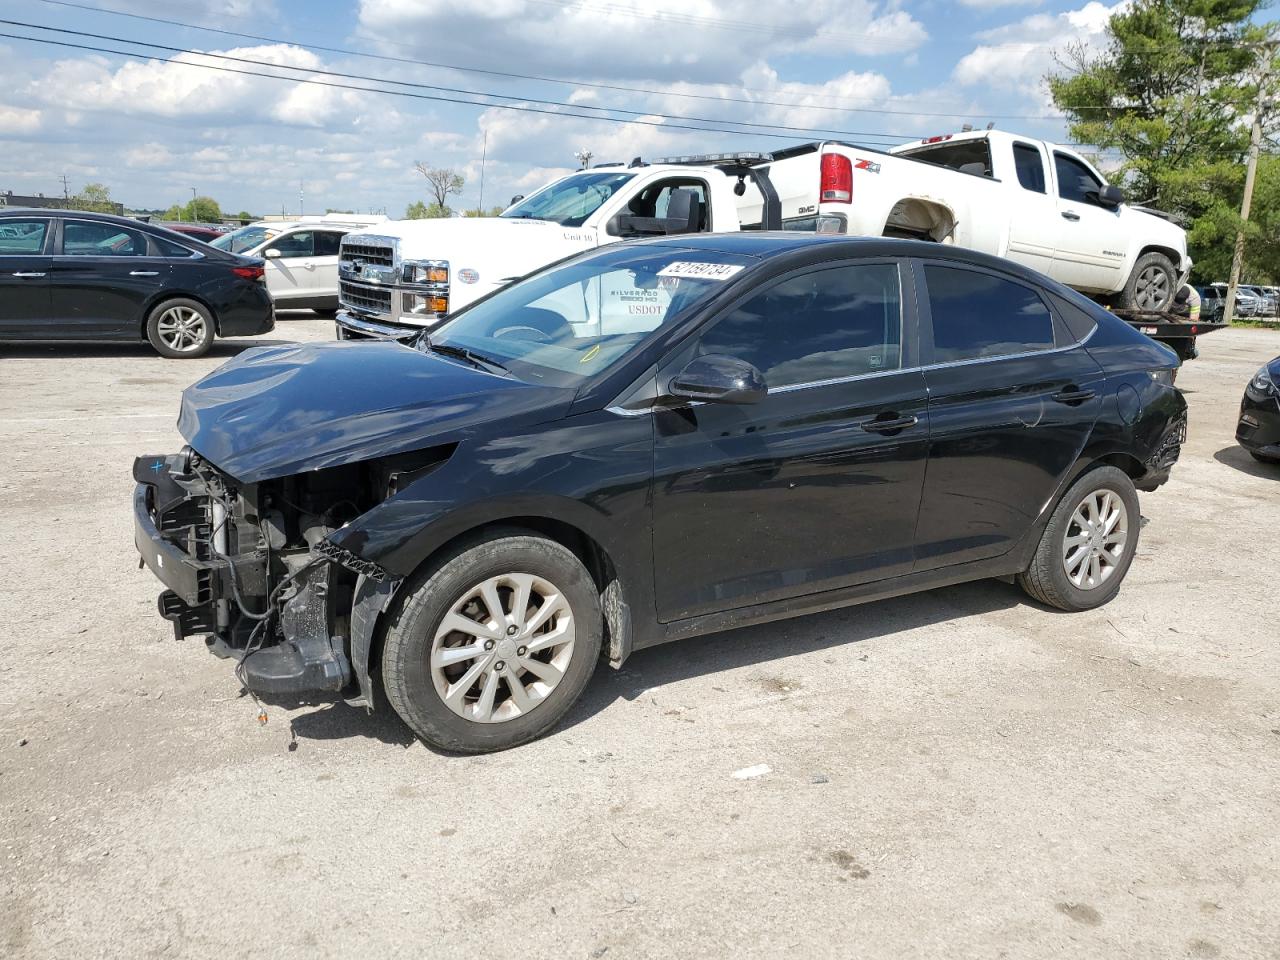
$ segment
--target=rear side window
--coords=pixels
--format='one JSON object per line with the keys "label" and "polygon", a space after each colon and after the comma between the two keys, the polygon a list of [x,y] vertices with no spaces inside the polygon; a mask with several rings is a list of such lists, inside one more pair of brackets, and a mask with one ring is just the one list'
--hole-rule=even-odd
{"label": "rear side window", "polygon": [[901,365],[901,299],[897,266],[892,264],[861,264],[824,269],[785,280],[741,305],[715,324],[700,339],[699,354],[724,354],[748,361],[761,370],[771,388],[808,383],[898,369]]}
{"label": "rear side window", "polygon": [[37,255],[43,252],[48,226],[48,220],[38,220],[0,219],[0,255]]}
{"label": "rear side window", "polygon": [[338,256],[343,233],[330,231],[320,231],[315,234],[314,247],[315,256]]}
{"label": "rear side window", "polygon": [[190,258],[195,255],[192,250],[177,243],[164,238],[153,235],[153,239],[159,249],[162,256],[169,258]]}
{"label": "rear side window", "polygon": [[988,177],[992,176],[992,170],[989,141],[985,138],[953,142],[916,151],[910,151],[906,155],[913,159],[920,160],[939,165],[962,172]]}
{"label": "rear side window", "polygon": [[990,274],[957,268],[926,264],[924,269],[931,308],[934,343],[934,362],[939,363],[977,359],[1051,349],[1055,346],[1052,316],[1042,299],[1029,287]]}
{"label": "rear side window", "polygon": [[1015,143],[1013,148],[1016,170],[1019,183],[1024,189],[1042,194],[1046,193],[1046,184],[1044,164],[1040,149],[1027,144]]}
{"label": "rear side window", "polygon": [[67,220],[63,225],[62,254],[67,256],[116,257],[146,256],[148,252],[147,240],[141,233],[106,222],[99,222]]}

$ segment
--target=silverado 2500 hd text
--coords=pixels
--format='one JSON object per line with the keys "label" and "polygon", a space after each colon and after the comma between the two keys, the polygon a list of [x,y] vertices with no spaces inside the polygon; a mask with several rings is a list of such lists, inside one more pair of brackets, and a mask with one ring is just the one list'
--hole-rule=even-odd
{"label": "silverado 2500 hd text", "polygon": [[[1184,231],[1164,218],[1131,206],[1082,156],[1064,147],[995,130],[930,137],[883,152],[836,142],[810,143],[764,155],[713,155],[647,164],[601,166],[563,177],[493,218],[399,221],[347,236],[340,261],[340,338],[400,336],[431,326],[450,313],[529,272],[584,249],[638,236],[776,228],[867,236],[913,237],[962,246],[1017,261],[1094,297],[1127,309],[1156,312],[1166,310],[1191,265]],[[635,312],[646,305],[618,300],[612,309]],[[596,291],[606,302],[616,291]]]}

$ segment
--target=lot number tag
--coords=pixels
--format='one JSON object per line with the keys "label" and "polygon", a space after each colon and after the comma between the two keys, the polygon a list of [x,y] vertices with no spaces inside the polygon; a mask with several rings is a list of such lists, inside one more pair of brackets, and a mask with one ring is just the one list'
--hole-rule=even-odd
{"label": "lot number tag", "polygon": [[722,281],[730,278],[745,268],[741,265],[698,262],[674,262],[657,272],[658,277],[673,277]]}

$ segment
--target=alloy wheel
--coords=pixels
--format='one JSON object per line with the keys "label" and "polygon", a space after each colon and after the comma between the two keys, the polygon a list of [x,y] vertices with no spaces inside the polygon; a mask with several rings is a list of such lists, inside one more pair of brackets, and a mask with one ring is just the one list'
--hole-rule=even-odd
{"label": "alloy wheel", "polygon": [[1072,513],[1062,548],[1062,562],[1069,582],[1079,590],[1094,590],[1115,574],[1124,557],[1129,534],[1127,510],[1121,497],[1112,491],[1104,489],[1088,493]]}
{"label": "alloy wheel", "polygon": [[488,578],[463,592],[442,618],[434,636],[430,654],[430,668],[434,687],[445,704],[456,714],[473,722],[498,723],[524,716],[544,701],[559,684],[573,657],[575,637],[574,615],[561,590],[544,578],[520,572],[511,572]]}
{"label": "alloy wheel", "polygon": [[182,306],[174,306],[164,311],[157,324],[157,331],[160,339],[168,348],[181,353],[196,351],[203,344],[207,336],[207,321],[199,312],[191,308]]}
{"label": "alloy wheel", "polygon": [[1155,311],[1167,302],[1169,291],[1169,278],[1167,272],[1158,266],[1153,265],[1148,267],[1140,273],[1137,279],[1135,293],[1136,302],[1140,309]]}

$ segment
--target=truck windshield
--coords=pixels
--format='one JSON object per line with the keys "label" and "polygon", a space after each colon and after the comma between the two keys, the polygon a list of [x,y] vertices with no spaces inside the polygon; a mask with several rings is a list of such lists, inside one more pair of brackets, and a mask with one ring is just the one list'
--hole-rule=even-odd
{"label": "truck windshield", "polygon": [[751,258],[700,249],[649,246],[640,248],[610,247],[583,255],[504,288],[463,311],[417,342],[423,352],[437,349],[509,370],[513,375],[529,381],[573,387],[608,370],[660,329],[736,281],[745,269],[757,262]]}
{"label": "truck windshield", "polygon": [[246,226],[223,235],[212,241],[210,245],[232,253],[242,253],[255,247],[274,233],[263,226]]}
{"label": "truck windshield", "polygon": [[633,174],[610,172],[582,172],[565,178],[552,184],[514,205],[499,216],[505,218],[546,220],[573,227],[581,226],[593,213],[626,183],[633,178]]}

